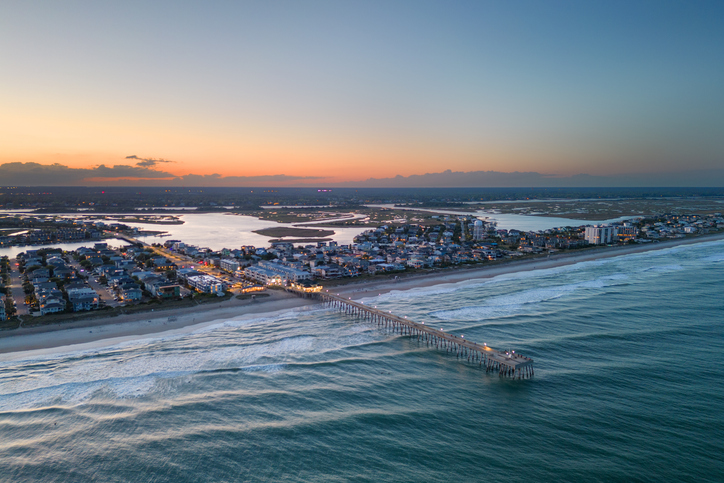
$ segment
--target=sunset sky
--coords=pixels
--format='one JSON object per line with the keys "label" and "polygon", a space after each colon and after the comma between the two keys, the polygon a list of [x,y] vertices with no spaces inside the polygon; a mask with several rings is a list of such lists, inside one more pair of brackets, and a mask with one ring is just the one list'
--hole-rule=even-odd
{"label": "sunset sky", "polygon": [[685,171],[693,185],[724,185],[724,1],[373,1],[57,2],[3,1],[0,16],[0,184],[94,184],[160,184],[185,176],[184,184],[281,185],[331,184],[443,172],[526,172],[554,179],[584,174],[613,180],[677,179]]}

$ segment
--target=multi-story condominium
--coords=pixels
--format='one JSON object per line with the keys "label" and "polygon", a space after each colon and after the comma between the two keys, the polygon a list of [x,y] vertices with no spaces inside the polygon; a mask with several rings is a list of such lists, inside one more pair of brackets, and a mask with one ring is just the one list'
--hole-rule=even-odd
{"label": "multi-story condominium", "polygon": [[627,223],[622,226],[616,227],[616,232],[615,236],[618,241],[626,241],[634,239],[638,236],[639,232],[638,228],[637,228],[629,223]]}
{"label": "multi-story condominium", "polygon": [[482,240],[484,237],[484,224],[482,220],[475,220],[473,227],[473,239],[476,240]]}
{"label": "multi-story condominium", "polygon": [[612,242],[614,234],[614,227],[609,226],[605,225],[594,225],[596,226],[586,227],[585,232],[585,240],[590,244],[607,244]]}
{"label": "multi-story condominium", "polygon": [[226,289],[226,284],[221,280],[208,275],[199,275],[195,276],[187,277],[187,283],[192,287],[203,293],[219,294],[223,294]]}
{"label": "multi-story condominium", "polygon": [[259,265],[256,265],[251,267],[247,267],[244,271],[244,276],[249,279],[264,285],[281,285],[283,281],[282,275],[276,272]]}
{"label": "multi-story condominium", "polygon": [[[279,275],[284,282],[298,282],[302,280],[312,280],[312,273],[305,271],[277,263],[261,261],[255,266],[250,268],[254,269],[261,268],[272,273]],[[245,275],[249,273],[251,278],[260,282],[262,281],[254,277],[254,270],[249,271],[249,267],[244,271]],[[256,272],[265,278],[273,279],[275,276],[269,276],[262,271],[257,270]]]}

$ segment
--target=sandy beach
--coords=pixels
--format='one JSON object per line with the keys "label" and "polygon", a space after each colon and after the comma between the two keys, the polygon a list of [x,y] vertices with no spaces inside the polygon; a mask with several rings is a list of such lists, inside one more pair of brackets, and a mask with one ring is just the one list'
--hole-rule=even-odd
{"label": "sandy beach", "polygon": [[[210,324],[241,317],[268,316],[274,313],[318,303],[313,300],[300,298],[279,290],[271,290],[268,297],[259,298],[255,301],[232,299],[212,305],[201,305],[197,307],[150,312],[106,318],[98,318],[40,327],[25,328],[0,332],[0,361],[33,355],[27,352],[43,353],[53,350],[74,350],[111,345],[130,340],[155,335],[190,332]],[[329,290],[351,298],[361,298],[389,292],[394,290],[402,291],[442,284],[492,278],[500,275],[533,270],[547,269],[589,261],[724,239],[724,233],[686,239],[677,239],[642,245],[631,245],[619,247],[604,247],[582,251],[558,253],[549,256],[467,268],[443,269],[420,274],[413,274],[394,280],[353,282],[335,286]]]}

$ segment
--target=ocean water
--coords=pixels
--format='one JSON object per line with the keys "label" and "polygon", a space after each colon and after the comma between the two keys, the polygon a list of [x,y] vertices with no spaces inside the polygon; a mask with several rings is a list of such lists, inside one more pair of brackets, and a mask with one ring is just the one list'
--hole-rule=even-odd
{"label": "ocean water", "polygon": [[367,297],[364,301],[500,349],[512,349],[535,359],[535,377],[523,381],[502,379],[453,356],[320,306],[252,318],[225,320],[183,335],[152,337],[109,347],[31,357],[0,355],[0,481],[151,481],[155,482],[290,481],[420,482],[425,481],[697,481],[724,480],[724,242],[705,243],[463,283]]}

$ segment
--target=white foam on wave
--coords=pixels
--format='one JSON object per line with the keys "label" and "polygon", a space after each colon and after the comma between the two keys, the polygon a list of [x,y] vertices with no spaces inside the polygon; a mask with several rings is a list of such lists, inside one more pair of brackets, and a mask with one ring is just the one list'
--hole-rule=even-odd
{"label": "white foam on wave", "polygon": [[[263,325],[272,322],[279,322],[297,319],[300,315],[309,313],[329,311],[329,309],[316,306],[303,306],[283,311],[258,315],[248,315],[211,323],[197,329],[190,333],[195,335],[212,332],[222,329],[237,328],[255,325]],[[183,333],[181,336],[187,335]]]}
{"label": "white foam on wave", "polygon": [[[34,408],[51,404],[72,406],[84,403],[99,393],[121,399],[144,396],[155,391],[159,380],[175,378],[220,369],[238,369],[251,372],[277,373],[283,370],[290,357],[301,354],[319,354],[344,347],[365,343],[374,338],[374,334],[358,324],[338,327],[335,334],[320,336],[301,332],[292,325],[286,329],[298,332],[276,340],[256,342],[257,337],[249,338],[246,331],[222,331],[218,333],[184,334],[185,340],[177,337],[138,341],[100,349],[77,351],[60,355],[46,355],[39,359],[5,362],[0,373],[0,411]],[[246,323],[263,322],[268,318],[258,318]],[[246,327],[233,322],[232,328]]]}
{"label": "white foam on wave", "polygon": [[104,339],[93,342],[47,349],[5,354],[0,354],[0,370],[12,367],[18,364],[28,364],[34,362],[52,361],[64,358],[82,358],[110,351],[135,350],[145,346],[149,347],[154,344],[183,339],[190,336],[199,335],[232,328],[248,327],[256,325],[262,326],[271,322],[297,319],[301,313],[314,312],[311,308],[321,311],[330,311],[328,308],[321,309],[314,306],[286,309],[282,311],[260,314],[247,315],[192,325],[183,328],[136,336],[120,336],[116,338]]}
{"label": "white foam on wave", "polygon": [[443,295],[457,292],[463,289],[474,289],[489,285],[493,285],[515,281],[548,278],[571,272],[581,272],[591,268],[609,265],[616,262],[616,258],[609,258],[599,260],[583,261],[572,264],[546,268],[534,268],[530,270],[502,274],[486,279],[474,279],[453,283],[445,282],[425,288],[417,288],[405,290],[395,290],[379,296],[360,299],[365,302],[380,302],[405,300],[438,295]]}
{"label": "white foam on wave", "polygon": [[250,366],[243,368],[243,371],[248,372],[263,372],[272,374],[281,372],[285,368],[286,364],[267,364],[265,365],[258,365]]}
{"label": "white foam on wave", "polygon": [[713,241],[704,241],[693,243],[679,245],[668,248],[663,248],[627,255],[626,256],[630,258],[656,258],[664,256],[694,251],[718,246],[724,244],[724,240],[715,240]]}
{"label": "white foam on wave", "polygon": [[641,272],[665,273],[683,270],[683,266],[676,264],[667,265],[647,267],[641,270]]}
{"label": "white foam on wave", "polygon": [[452,310],[443,310],[431,312],[430,315],[442,320],[463,320],[467,321],[493,319],[518,315],[530,311],[538,304],[556,299],[583,289],[598,289],[618,284],[615,283],[629,278],[624,274],[614,274],[593,280],[563,285],[525,290],[509,294],[492,297],[486,300],[484,305],[470,306]]}
{"label": "white foam on wave", "polygon": [[[488,279],[475,279],[453,283],[441,280],[439,284],[428,287],[403,290],[393,290],[388,293],[361,299],[366,302],[376,302],[397,301],[420,298],[426,296],[443,295],[455,292],[465,288],[473,289],[489,284],[504,283],[510,281],[536,279],[553,276],[565,273],[585,271],[595,267],[602,267],[624,262],[628,263],[633,260],[645,260],[650,257],[656,260],[664,256],[692,250],[718,246],[724,244],[724,240],[716,240],[636,253],[622,254],[617,256],[594,260],[582,261],[562,266],[526,270],[498,275]],[[655,269],[663,272],[679,270],[683,267],[671,264]],[[715,254],[703,260],[708,261],[724,261],[724,254]]]}
{"label": "white foam on wave", "polygon": [[373,297],[362,299],[363,301],[374,300],[381,302],[393,300],[402,300],[424,296],[443,295],[452,293],[460,289],[460,286],[465,282],[457,282],[455,283],[442,281],[439,285],[435,285],[428,287],[418,288],[403,290],[395,290]]}
{"label": "white foam on wave", "polygon": [[724,261],[724,252],[718,252],[702,258],[701,257],[700,261],[705,262],[720,262]]}

